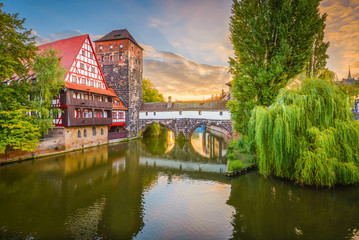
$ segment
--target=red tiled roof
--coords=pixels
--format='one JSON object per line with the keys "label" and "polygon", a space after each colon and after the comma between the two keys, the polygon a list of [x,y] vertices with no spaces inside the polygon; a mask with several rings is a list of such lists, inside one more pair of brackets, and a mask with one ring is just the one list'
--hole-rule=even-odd
{"label": "red tiled roof", "polygon": [[84,35],[69,38],[60,40],[42,45],[39,46],[40,52],[50,47],[53,49],[57,49],[59,50],[61,55],[60,64],[69,71],[74,61],[83,45],[85,41],[89,36],[88,34]]}
{"label": "red tiled roof", "polygon": [[[115,100],[119,102],[119,106],[118,104],[115,104],[114,100],[113,102],[113,109],[122,110],[127,110],[129,109],[125,107],[120,99],[117,96],[113,98]],[[111,88],[107,89],[112,92],[112,93],[116,95],[113,89]]]}
{"label": "red tiled roof", "polygon": [[88,92],[94,93],[101,94],[114,97],[117,97],[115,93],[114,95],[114,92],[104,89],[97,88],[89,86],[79,84],[75,83],[65,82],[65,87],[71,89]]}

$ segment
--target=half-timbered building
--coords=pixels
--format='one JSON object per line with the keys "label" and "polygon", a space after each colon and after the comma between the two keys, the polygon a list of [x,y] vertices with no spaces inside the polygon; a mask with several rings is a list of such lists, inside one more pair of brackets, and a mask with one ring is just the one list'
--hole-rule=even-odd
{"label": "half-timbered building", "polygon": [[65,84],[58,96],[53,101],[53,105],[61,109],[61,113],[54,119],[55,131],[64,134],[65,149],[73,149],[106,143],[108,139],[108,126],[112,125],[112,106],[113,102],[112,98],[117,96],[113,91],[109,90],[105,81],[96,57],[89,35],[83,35],[49,43],[39,46],[41,51],[47,48],[57,49],[59,52],[60,63],[67,71],[64,77]]}

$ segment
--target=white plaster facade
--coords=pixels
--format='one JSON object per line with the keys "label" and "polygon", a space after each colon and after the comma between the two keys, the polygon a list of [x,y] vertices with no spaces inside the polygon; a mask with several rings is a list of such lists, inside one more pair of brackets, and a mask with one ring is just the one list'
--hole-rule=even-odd
{"label": "white plaster facade", "polygon": [[140,119],[184,119],[188,118],[197,119],[220,120],[231,120],[231,116],[230,112],[228,110],[224,111],[164,111],[156,112],[150,111],[146,112],[144,111],[140,111],[139,116]]}

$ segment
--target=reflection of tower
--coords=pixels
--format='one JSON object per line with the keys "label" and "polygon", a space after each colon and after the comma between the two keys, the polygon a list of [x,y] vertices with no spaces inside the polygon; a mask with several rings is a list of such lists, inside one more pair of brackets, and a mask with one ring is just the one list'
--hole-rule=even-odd
{"label": "reflection of tower", "polygon": [[114,90],[118,97],[122,98],[124,104],[128,109],[128,114],[126,114],[126,128],[128,132],[128,137],[137,137],[139,133],[139,110],[142,104],[142,75],[143,71],[142,52],[143,49],[140,46],[126,29],[112,31],[100,39],[95,41],[96,53],[100,65],[106,81],[107,85]]}

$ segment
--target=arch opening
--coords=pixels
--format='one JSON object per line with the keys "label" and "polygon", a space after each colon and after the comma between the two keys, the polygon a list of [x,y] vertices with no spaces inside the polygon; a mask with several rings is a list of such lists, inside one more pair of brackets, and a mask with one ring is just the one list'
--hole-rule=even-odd
{"label": "arch opening", "polygon": [[140,133],[142,137],[141,144],[147,151],[153,154],[163,154],[167,153],[171,151],[175,144],[175,140],[173,131],[167,126],[163,124],[157,122],[153,122],[153,123],[148,124],[144,127]]}

